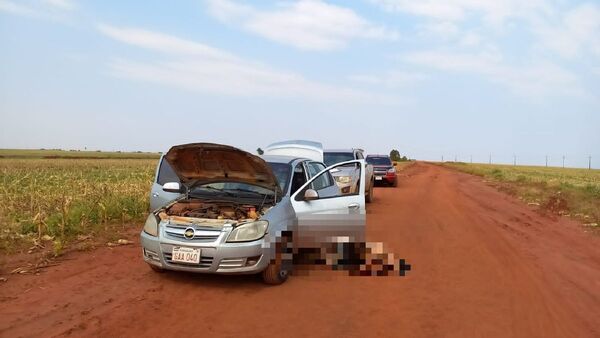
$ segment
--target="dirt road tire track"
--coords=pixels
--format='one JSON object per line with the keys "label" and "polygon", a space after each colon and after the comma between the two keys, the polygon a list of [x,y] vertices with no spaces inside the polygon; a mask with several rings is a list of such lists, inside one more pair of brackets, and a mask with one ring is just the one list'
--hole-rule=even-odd
{"label": "dirt road tire track", "polygon": [[406,258],[413,268],[407,277],[346,277],[329,273],[312,276],[293,276],[283,285],[272,287],[261,284],[259,276],[209,276],[168,272],[159,274],[152,271],[141,261],[139,246],[99,249],[92,252],[71,254],[65,262],[37,276],[12,276],[0,286],[0,337],[71,336],[149,337],[200,334],[231,336],[315,335],[440,337],[600,337],[600,242],[598,237],[584,233],[580,225],[565,219],[542,216],[520,202],[489,187],[478,178],[429,164],[418,163],[402,172],[397,187],[378,188],[368,209],[368,236],[370,241],[383,241],[400,258]]}

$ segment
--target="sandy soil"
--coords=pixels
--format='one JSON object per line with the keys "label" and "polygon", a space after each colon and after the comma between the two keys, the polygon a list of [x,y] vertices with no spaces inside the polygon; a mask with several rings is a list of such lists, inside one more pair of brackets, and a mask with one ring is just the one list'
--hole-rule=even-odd
{"label": "sandy soil", "polygon": [[0,337],[70,336],[74,337],[197,336],[399,336],[422,337],[600,337],[600,238],[583,232],[581,226],[567,219],[543,216],[513,198],[496,191],[478,178],[432,165],[419,163],[403,171],[397,188],[376,188],[374,203],[368,207],[368,235],[370,241],[383,241],[398,257],[405,258],[413,267],[406,277],[347,277],[328,272],[313,276],[294,276],[281,286],[265,286],[254,276],[212,276],[177,273],[156,274],[143,263],[138,245],[70,253],[65,261],[38,275],[12,275],[0,285]]}

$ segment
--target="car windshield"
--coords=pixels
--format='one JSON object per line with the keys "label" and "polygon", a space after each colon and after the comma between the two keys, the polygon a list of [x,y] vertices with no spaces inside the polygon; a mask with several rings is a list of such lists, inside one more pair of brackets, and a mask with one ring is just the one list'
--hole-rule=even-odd
{"label": "car windshield", "polygon": [[337,163],[354,160],[354,156],[352,152],[325,152],[324,155],[324,162],[328,167]]}
{"label": "car windshield", "polygon": [[268,164],[271,168],[279,184],[280,188],[285,196],[287,184],[289,180],[291,170],[291,166],[286,163],[280,163],[268,162]]}
{"label": "car windshield", "polygon": [[392,165],[391,161],[389,157],[373,157],[369,156],[366,158],[366,162],[373,165],[386,165],[390,166]]}
{"label": "car windshield", "polygon": [[200,185],[193,187],[191,194],[213,193],[229,195],[234,196],[239,194],[262,195],[273,195],[273,191],[262,187],[250,184],[237,182],[215,182],[217,183],[212,183]]}

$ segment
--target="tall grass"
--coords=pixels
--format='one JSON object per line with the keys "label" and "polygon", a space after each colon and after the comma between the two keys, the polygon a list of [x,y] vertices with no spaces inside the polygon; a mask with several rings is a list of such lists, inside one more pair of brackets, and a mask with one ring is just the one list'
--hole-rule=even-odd
{"label": "tall grass", "polygon": [[542,208],[562,214],[568,214],[580,219],[587,224],[597,224],[600,220],[600,170],[594,170],[570,168],[542,167],[455,163],[445,163],[444,165],[469,173],[484,177],[489,180],[501,183],[503,189],[518,196],[528,203],[539,204]]}
{"label": "tall grass", "polygon": [[120,223],[127,224],[142,220],[148,209],[148,195],[157,160],[149,159],[12,159],[0,158],[0,250],[7,251],[17,242],[47,235],[64,241],[78,234],[87,234],[105,229],[108,224]]}

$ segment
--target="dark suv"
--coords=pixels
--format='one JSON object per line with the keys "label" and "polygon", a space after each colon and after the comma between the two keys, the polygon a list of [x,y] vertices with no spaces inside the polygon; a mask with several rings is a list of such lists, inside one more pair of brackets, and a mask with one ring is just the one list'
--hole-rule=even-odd
{"label": "dark suv", "polygon": [[385,155],[368,155],[365,161],[373,166],[374,176],[375,183],[385,183],[392,186],[397,187],[397,177],[395,168],[394,168],[396,164],[392,162],[389,156]]}

